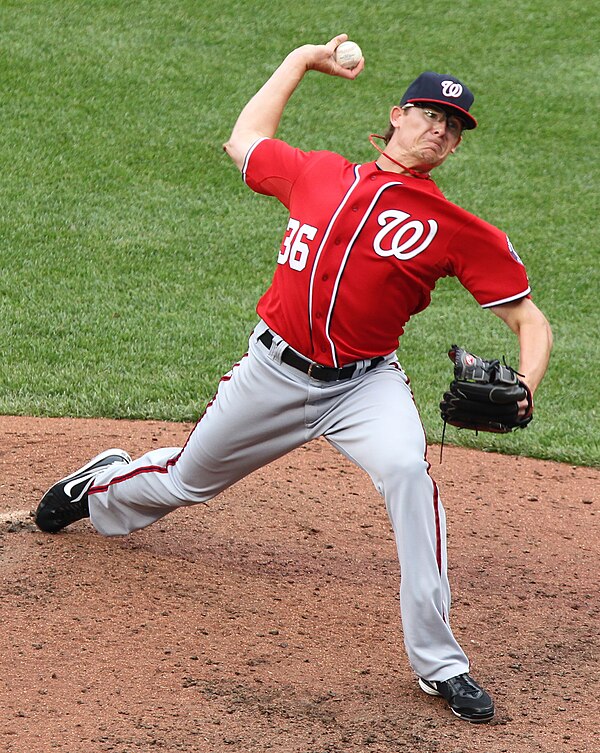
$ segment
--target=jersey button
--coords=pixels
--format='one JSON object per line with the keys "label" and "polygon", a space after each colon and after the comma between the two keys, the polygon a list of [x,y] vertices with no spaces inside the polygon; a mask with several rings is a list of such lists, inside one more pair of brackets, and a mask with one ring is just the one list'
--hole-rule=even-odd
{"label": "jersey button", "polygon": [[316,312],[315,317],[316,315],[316,319],[321,319],[322,317],[322,316],[321,312]]}
{"label": "jersey button", "polygon": [[353,205],[352,207],[352,211],[355,212],[359,211],[358,210],[358,206],[357,205]]}
{"label": "jersey button", "polygon": [[336,245],[339,245],[341,242],[341,238],[337,237],[334,242],[335,242]]}
{"label": "jersey button", "polygon": [[377,179],[377,176],[374,174],[370,176],[370,180],[372,180],[372,181]]}
{"label": "jersey button", "polygon": [[327,273],[322,275],[322,281],[326,282],[329,278],[329,275]]}

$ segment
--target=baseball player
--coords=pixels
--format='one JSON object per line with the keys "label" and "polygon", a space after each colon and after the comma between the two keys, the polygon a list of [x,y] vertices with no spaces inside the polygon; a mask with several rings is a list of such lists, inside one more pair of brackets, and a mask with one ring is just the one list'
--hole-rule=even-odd
{"label": "baseball player", "polygon": [[[518,337],[520,354],[519,371],[533,395],[546,370],[551,346],[550,325],[532,301],[525,268],[503,232],[446,200],[429,175],[457,149],[464,131],[476,128],[470,89],[455,77],[426,71],[412,83],[390,113],[390,124],[376,161],[357,165],[330,151],[304,152],[274,137],[290,95],[310,69],[352,80],[364,69],[364,59],[351,71],[335,61],[335,48],[348,37],[342,33],[325,45],[304,45],[292,51],[242,111],[224,148],[253,191],[275,197],[290,211],[272,283],[257,305],[259,320],[249,340],[248,351],[225,376],[183,448],[154,449],[133,462],[124,450],[108,450],[50,488],[41,501],[35,518],[42,531],[54,532],[86,516],[103,536],[124,535],[151,524],[179,506],[204,503],[249,473],[319,436],[368,473],[385,502],[396,540],[401,570],[400,602],[406,652],[423,691],[444,698],[455,715],[472,722],[486,722],[494,716],[494,702],[469,674],[469,660],[449,627],[450,591],[447,575],[445,515],[437,486],[430,474],[424,433],[407,378],[395,354],[407,319],[428,306],[432,289],[440,277],[454,274],[481,305],[499,316]],[[531,410],[526,400],[518,410]]]}

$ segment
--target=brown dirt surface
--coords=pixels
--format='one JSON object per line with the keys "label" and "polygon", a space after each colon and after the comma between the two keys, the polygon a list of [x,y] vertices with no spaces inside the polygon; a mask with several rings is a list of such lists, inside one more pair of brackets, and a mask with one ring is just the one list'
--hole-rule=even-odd
{"label": "brown dirt surface", "polygon": [[153,446],[181,446],[191,426],[167,423],[0,417],[0,663],[0,750],[9,753],[265,752],[290,753],[592,753],[598,752],[599,567],[599,470],[447,447],[440,466],[438,447],[430,450],[433,476],[439,481],[448,517],[450,577],[454,593],[453,629],[472,659],[472,674],[494,695],[498,715],[489,725],[471,725],[454,717],[442,700],[427,696],[419,690],[403,651],[397,594],[399,576],[394,543],[384,506],[369,479],[322,441],[312,443],[245,479],[208,505],[180,510],[150,528],[122,538],[104,539],[84,520],[55,536],[38,532],[30,515],[47,487],[103,449],[120,446],[137,456]]}

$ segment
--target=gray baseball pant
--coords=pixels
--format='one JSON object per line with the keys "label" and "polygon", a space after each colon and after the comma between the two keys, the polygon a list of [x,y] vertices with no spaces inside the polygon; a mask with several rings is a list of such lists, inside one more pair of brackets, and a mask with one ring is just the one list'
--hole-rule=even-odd
{"label": "gray baseball pant", "polygon": [[449,624],[450,590],[447,575],[445,513],[435,484],[429,474],[424,431],[405,375],[393,353],[371,371],[365,372],[365,363],[359,361],[355,376],[347,381],[321,382],[280,361],[286,343],[276,335],[269,351],[258,339],[267,326],[261,321],[250,338],[248,353],[222,378],[216,394],[182,448],[164,448],[150,451],[127,466],[112,466],[97,476],[89,494],[90,520],[103,536],[124,535],[153,523],[177,507],[205,503],[244,476],[311,440],[322,437],[368,474],[384,499],[396,540],[401,572],[400,601],[405,646],[413,671],[425,679],[442,681],[469,670],[468,659],[454,637]]}

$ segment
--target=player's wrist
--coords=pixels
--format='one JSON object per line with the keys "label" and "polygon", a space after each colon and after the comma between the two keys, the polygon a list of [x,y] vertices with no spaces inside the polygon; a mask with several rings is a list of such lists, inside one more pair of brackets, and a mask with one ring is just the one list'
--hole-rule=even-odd
{"label": "player's wrist", "polygon": [[306,44],[295,49],[290,52],[283,61],[283,65],[290,69],[290,71],[294,71],[301,77],[309,70],[313,69],[315,65],[315,45]]}

